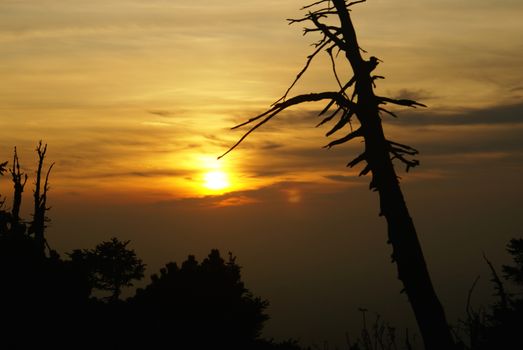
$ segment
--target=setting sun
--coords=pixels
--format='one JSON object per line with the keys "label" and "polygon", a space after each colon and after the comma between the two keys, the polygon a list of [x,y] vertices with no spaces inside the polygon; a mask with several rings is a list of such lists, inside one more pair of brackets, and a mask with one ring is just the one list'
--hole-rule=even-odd
{"label": "setting sun", "polygon": [[207,189],[216,190],[221,190],[226,188],[229,187],[229,183],[227,174],[225,172],[218,170],[213,170],[215,171],[210,171],[204,174],[204,185]]}

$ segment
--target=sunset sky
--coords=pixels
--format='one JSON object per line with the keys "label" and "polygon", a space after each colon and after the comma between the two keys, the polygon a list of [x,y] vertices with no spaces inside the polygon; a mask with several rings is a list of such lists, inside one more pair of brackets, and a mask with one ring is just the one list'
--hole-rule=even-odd
{"label": "sunset sky", "polygon": [[[300,17],[299,8],[308,3],[296,0],[102,0],[0,0],[0,160],[9,160],[16,145],[28,175],[34,174],[35,147],[40,138],[49,145],[48,162],[56,162],[51,178],[49,243],[60,251],[90,247],[112,236],[130,240],[153,274],[164,263],[195,253],[200,259],[214,247],[237,254],[248,288],[272,302],[266,336],[300,338],[305,344],[342,341],[345,331],[355,332],[360,321],[357,307],[367,307],[402,327],[413,322],[387,246],[385,221],[378,217],[377,194],[367,191],[369,178],[357,178],[359,170],[344,167],[363,147],[358,141],[329,150],[321,148],[331,140],[323,136],[330,128],[316,128],[319,105],[304,105],[279,115],[220,161],[215,160],[243,134],[229,128],[261,112],[282,95],[302,67],[316,37],[302,36],[301,24],[289,26],[284,19]],[[352,14],[361,47],[383,61],[376,72],[387,77],[378,83],[377,95],[413,98],[428,105],[427,109],[397,110],[400,119],[383,118],[389,138],[419,148],[421,166],[406,174],[401,166],[396,166],[437,288],[452,323],[463,316],[467,292],[477,274],[483,276],[474,297],[477,303],[486,302],[492,291],[487,268],[481,258],[483,251],[498,265],[507,261],[503,248],[509,238],[523,235],[523,59],[523,3],[519,0],[369,1],[354,8]],[[336,90],[327,56],[317,60],[291,94]],[[343,78],[350,79],[349,67],[340,59],[338,67]],[[9,199],[11,183],[3,178],[0,187]],[[30,180],[26,192],[26,211],[30,210]]]}

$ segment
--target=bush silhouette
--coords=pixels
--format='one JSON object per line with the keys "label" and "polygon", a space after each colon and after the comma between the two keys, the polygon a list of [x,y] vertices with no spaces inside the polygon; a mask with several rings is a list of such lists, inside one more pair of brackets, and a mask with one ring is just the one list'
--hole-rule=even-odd
{"label": "bush silhouette", "polygon": [[[196,349],[266,349],[295,350],[300,348],[295,341],[276,342],[259,338],[262,328],[268,317],[265,312],[268,302],[252,295],[241,280],[240,267],[232,255],[225,261],[217,250],[213,250],[200,264],[192,255],[178,267],[175,262],[168,264],[151,278],[151,283],[126,301],[119,299],[123,288],[133,286],[133,282],[144,277],[145,266],[133,250],[128,248],[129,241],[121,241],[116,238],[100,243],[93,249],[76,249],[67,255],[68,259],[62,259],[58,253],[50,248],[46,238],[48,180],[51,167],[44,173],[43,166],[47,147],[40,142],[36,150],[38,154],[37,172],[33,194],[34,210],[31,221],[21,218],[22,195],[28,177],[22,172],[15,147],[12,167],[7,168],[8,162],[0,163],[0,175],[10,171],[14,188],[12,209],[6,210],[4,197],[0,197],[0,308],[0,349],[27,348],[51,344],[56,348],[133,348],[139,345],[149,348]],[[91,297],[93,289],[111,292],[108,298]]]}
{"label": "bush silhouette", "polygon": [[[487,309],[483,308],[473,309],[467,304],[467,319],[463,322],[465,332],[468,337],[468,348],[475,350],[500,349],[509,350],[518,350],[523,349],[523,337],[520,336],[523,329],[523,299],[521,291],[523,284],[522,275],[523,277],[523,239],[514,238],[510,240],[506,247],[507,251],[512,257],[515,265],[502,265],[505,280],[513,283],[520,291],[512,294],[508,292],[504,282],[498,275],[492,263],[485,256],[485,259],[491,270],[492,277],[490,281],[494,284],[495,294],[499,299]],[[479,278],[479,276],[469,292],[469,300],[475,284]]]}
{"label": "bush silhouette", "polygon": [[111,292],[111,294],[107,299],[110,301],[116,301],[119,297],[123,287],[129,287],[133,286],[133,281],[143,279],[145,268],[145,264],[138,258],[133,250],[126,248],[130,241],[123,242],[114,237],[111,240],[100,243],[93,250],[85,250],[75,249],[69,256],[73,264],[84,271],[88,275],[90,283],[90,287],[105,291]]}
{"label": "bush silhouette", "polygon": [[129,301],[141,320],[150,320],[146,327],[158,330],[159,340],[165,341],[165,336],[175,333],[176,342],[180,344],[198,346],[221,344],[230,348],[254,343],[258,340],[263,324],[268,318],[264,311],[268,305],[268,302],[252,295],[241,280],[240,269],[231,253],[227,261],[222,258],[218,250],[214,250],[200,263],[191,255],[179,266],[175,263],[170,263],[160,270],[160,274],[151,276],[151,283],[146,287],[137,291],[136,296]]}

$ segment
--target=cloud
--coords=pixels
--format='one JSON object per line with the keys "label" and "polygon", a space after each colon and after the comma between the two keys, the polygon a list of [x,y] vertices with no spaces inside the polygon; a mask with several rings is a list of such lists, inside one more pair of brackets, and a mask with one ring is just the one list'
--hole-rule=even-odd
{"label": "cloud", "polygon": [[354,180],[358,178],[354,176],[341,175],[337,175],[335,174],[333,175],[325,175],[324,177],[327,179],[334,181],[346,183],[352,183],[357,182]]}
{"label": "cloud", "polygon": [[417,109],[416,111],[406,110],[399,113],[399,118],[395,119],[386,119],[389,124],[398,124],[412,126],[417,126],[422,125],[426,126],[435,125],[484,125],[507,124],[523,124],[523,102],[518,103],[503,105],[496,105],[483,108],[471,108],[442,113],[432,110]]}
{"label": "cloud", "polygon": [[202,197],[190,197],[180,198],[173,200],[166,200],[157,202],[158,205],[165,206],[178,206],[190,208],[208,208],[229,206],[252,205],[266,205],[269,203],[278,204],[292,202],[291,199],[296,197],[297,193],[304,194],[299,196],[310,199],[325,196],[326,194],[339,191],[339,187],[326,184],[320,184],[312,182],[294,181],[281,181],[260,188],[236,191],[220,195],[210,195]]}
{"label": "cloud", "polygon": [[393,94],[394,98],[401,99],[409,99],[421,102],[425,100],[429,100],[434,98],[433,94],[429,91],[422,89],[415,89],[417,90],[409,89],[400,89],[397,93]]}
{"label": "cloud", "polygon": [[162,117],[166,118],[170,118],[174,116],[174,112],[167,110],[149,110],[147,112],[153,115]]}
{"label": "cloud", "polygon": [[234,197],[230,197],[216,201],[215,204],[216,207],[221,207],[238,206],[252,204],[257,202],[256,199],[245,196],[232,196]]}
{"label": "cloud", "polygon": [[191,174],[191,172],[183,170],[169,169],[153,169],[155,170],[139,171],[124,171],[116,170],[113,172],[105,172],[101,171],[91,172],[87,171],[82,173],[64,173],[60,176],[64,178],[81,179],[85,178],[92,179],[97,179],[120,178],[120,179],[127,178],[150,178],[173,177],[183,177],[187,176]]}
{"label": "cloud", "polygon": [[269,141],[265,141],[261,146],[262,149],[267,150],[272,150],[280,148],[284,146],[282,143],[278,143]]}

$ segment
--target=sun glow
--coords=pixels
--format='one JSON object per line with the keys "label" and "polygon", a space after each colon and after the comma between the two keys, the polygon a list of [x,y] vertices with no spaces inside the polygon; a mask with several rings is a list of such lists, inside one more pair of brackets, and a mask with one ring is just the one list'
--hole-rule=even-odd
{"label": "sun glow", "polygon": [[204,174],[204,185],[207,189],[219,191],[228,188],[230,185],[227,174],[220,170],[214,170],[208,172]]}

